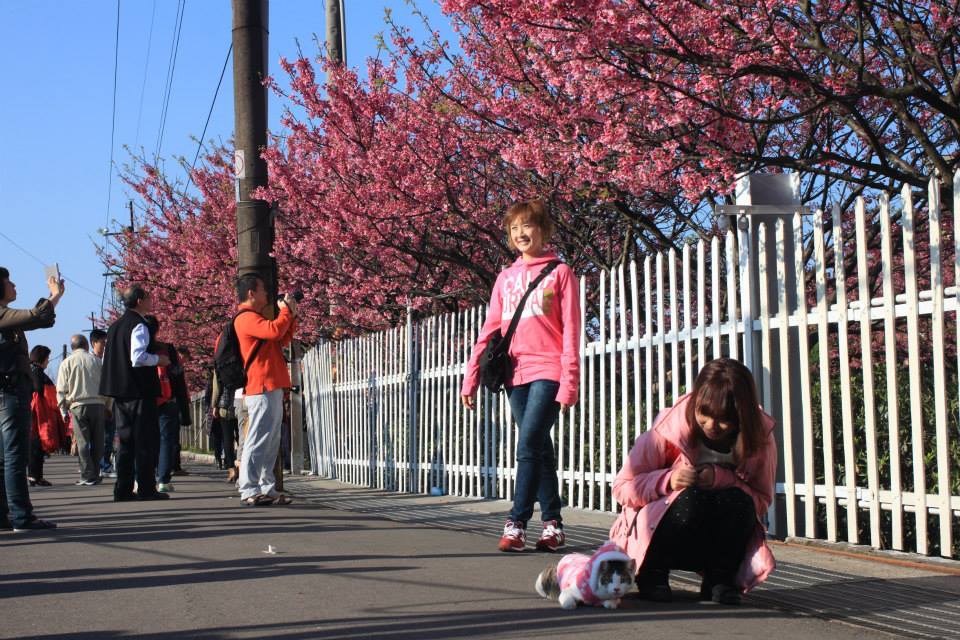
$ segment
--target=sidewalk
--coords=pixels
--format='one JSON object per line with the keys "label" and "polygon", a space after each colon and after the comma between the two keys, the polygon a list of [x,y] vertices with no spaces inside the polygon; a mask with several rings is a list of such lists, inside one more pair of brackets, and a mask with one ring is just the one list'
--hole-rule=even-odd
{"label": "sidewalk", "polygon": [[[815,637],[876,639],[878,624],[900,638],[908,634],[893,627],[910,623],[916,638],[960,636],[960,577],[839,557],[799,548],[777,547],[780,570],[739,609],[696,602],[690,576],[677,574],[678,598],[665,606],[629,599],[619,611],[585,608],[570,612],[537,597],[531,586],[538,572],[557,557],[533,553],[509,555],[494,550],[505,503],[382,493],[309,478],[288,479],[287,487],[301,498],[290,507],[247,508],[210,467],[191,465],[191,476],[176,479],[176,492],[168,502],[112,503],[110,483],[90,488],[73,486],[77,473],[74,459],[56,456],[47,463],[47,476],[56,486],[30,492],[40,517],[56,520],[61,527],[52,533],[0,533],[0,638],[76,639],[85,638],[356,638],[624,638],[777,636],[777,640]],[[567,511],[566,520],[574,545],[587,550],[601,537],[610,516]],[[828,620],[803,614],[817,607]],[[272,544],[277,554],[263,553]]]}

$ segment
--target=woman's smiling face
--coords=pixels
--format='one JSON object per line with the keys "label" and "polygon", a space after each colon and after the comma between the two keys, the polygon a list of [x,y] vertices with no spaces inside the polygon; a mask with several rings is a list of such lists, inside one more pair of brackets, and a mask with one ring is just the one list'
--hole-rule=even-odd
{"label": "woman's smiling face", "polygon": [[528,220],[522,220],[519,216],[510,225],[510,239],[514,246],[526,257],[538,257],[542,254],[543,246],[543,236],[542,231],[538,225]]}

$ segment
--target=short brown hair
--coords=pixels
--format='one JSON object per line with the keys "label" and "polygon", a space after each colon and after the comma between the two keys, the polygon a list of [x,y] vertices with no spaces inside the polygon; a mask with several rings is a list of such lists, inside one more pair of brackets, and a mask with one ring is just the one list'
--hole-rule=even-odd
{"label": "short brown hair", "polygon": [[503,226],[507,236],[508,245],[511,249],[515,249],[510,233],[510,227],[518,218],[524,222],[531,222],[540,228],[544,244],[550,241],[554,232],[554,225],[545,202],[539,199],[517,202],[509,207],[503,219]]}

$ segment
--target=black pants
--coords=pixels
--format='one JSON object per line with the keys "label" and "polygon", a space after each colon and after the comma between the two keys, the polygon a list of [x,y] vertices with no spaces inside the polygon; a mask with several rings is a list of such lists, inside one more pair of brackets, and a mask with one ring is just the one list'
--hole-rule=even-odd
{"label": "black pants", "polygon": [[39,435],[35,436],[31,433],[28,451],[28,462],[27,475],[34,480],[38,480],[43,479],[43,473],[44,459],[45,455],[42,449],[41,442]]}
{"label": "black pants", "polygon": [[718,490],[688,488],[679,494],[658,525],[638,575],[638,582],[665,582],[669,569],[703,571],[705,579],[714,584],[731,584],[744,555],[748,541],[756,523],[756,513],[753,499],[737,487]]}
{"label": "black pants", "polygon": [[119,442],[119,448],[116,454],[116,465],[117,479],[114,491],[115,497],[130,497],[133,493],[134,472],[135,472],[139,495],[150,495],[156,492],[156,466],[159,453],[159,428],[156,400],[131,399],[127,400],[116,399],[113,410]]}

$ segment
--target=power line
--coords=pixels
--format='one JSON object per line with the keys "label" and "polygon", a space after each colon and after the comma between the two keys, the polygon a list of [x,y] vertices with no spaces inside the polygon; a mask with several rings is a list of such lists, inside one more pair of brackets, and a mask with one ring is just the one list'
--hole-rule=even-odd
{"label": "power line", "polygon": [[[0,232],[0,237],[3,237],[15,247],[42,266],[46,267],[49,263],[44,262],[42,259],[33,254],[10,237],[1,231]],[[60,276],[66,281],[71,283],[79,288],[96,296],[100,296],[100,294],[69,278],[62,275]]]}
{"label": "power line", "polygon": [[[120,0],[117,0],[117,13],[115,33],[114,71],[111,128],[110,161],[109,164],[108,189],[106,211],[106,225],[109,226],[110,220],[110,213],[112,201],[112,181],[114,166],[115,133],[116,117],[116,106],[118,75],[118,60],[120,21]],[[101,308],[103,307],[105,292],[101,296]],[[106,285],[106,276],[103,283]]]}
{"label": "power line", "polygon": [[164,100],[164,105],[162,109],[160,127],[158,133],[158,138],[154,158],[155,163],[158,161],[162,145],[170,98],[172,91],[172,86],[179,46],[179,42],[182,29],[183,16],[185,11],[185,0],[179,0],[178,5],[178,11],[171,50],[170,56],[168,62],[168,69]]}
{"label": "power line", "polygon": [[112,193],[112,179],[114,167],[114,156],[116,111],[117,83],[118,73],[118,55],[120,23],[120,0],[117,0],[117,12],[115,36],[115,52],[112,107],[111,134],[110,155],[108,185],[108,192],[106,212],[107,223],[109,224]]}
{"label": "power line", "polygon": [[134,148],[138,148],[145,92],[148,75],[150,56],[152,48],[152,37],[154,29],[156,10],[156,0],[153,0],[153,4],[148,39],[148,43],[139,104]]}
{"label": "power line", "polygon": [[200,137],[197,150],[191,166],[188,187],[192,180],[192,174],[202,148],[205,136],[218,95],[233,48],[232,41],[227,53],[216,89],[213,97],[203,129],[203,132]]}

